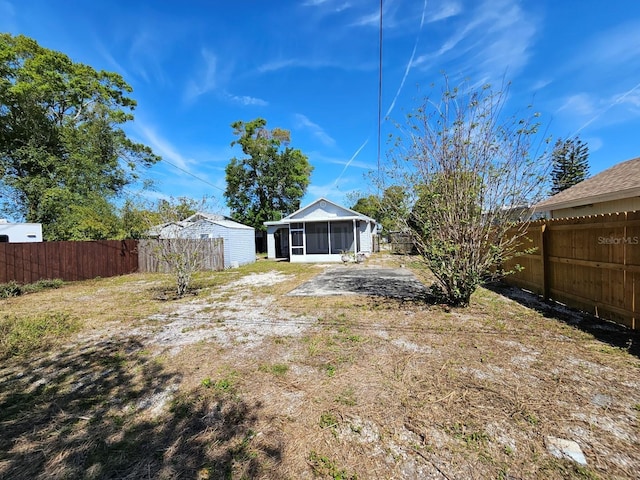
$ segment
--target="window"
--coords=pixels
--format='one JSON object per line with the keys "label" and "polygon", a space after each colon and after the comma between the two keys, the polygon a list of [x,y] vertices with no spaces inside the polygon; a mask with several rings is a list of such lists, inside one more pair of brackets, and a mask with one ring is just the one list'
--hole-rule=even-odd
{"label": "window", "polygon": [[306,226],[306,238],[307,254],[329,254],[328,223],[322,222],[318,223],[308,223]]}
{"label": "window", "polygon": [[0,243],[7,243],[9,242],[9,238],[8,235],[0,235]]}
{"label": "window", "polygon": [[337,222],[331,223],[331,253],[338,254],[344,251],[353,251],[353,244],[354,240],[353,231],[353,223],[350,221],[345,221],[341,222]]}

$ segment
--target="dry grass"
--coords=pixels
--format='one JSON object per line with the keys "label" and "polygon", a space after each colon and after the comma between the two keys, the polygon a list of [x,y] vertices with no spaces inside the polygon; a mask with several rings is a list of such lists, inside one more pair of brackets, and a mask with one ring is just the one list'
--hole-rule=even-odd
{"label": "dry grass", "polygon": [[[0,371],[0,478],[253,478],[414,479],[636,478],[640,467],[640,367],[635,336],[613,330],[586,330],[571,324],[573,317],[535,310],[494,291],[480,289],[468,309],[459,310],[375,297],[290,297],[285,294],[322,269],[318,266],[260,261],[249,267],[197,277],[198,294],[182,300],[158,300],[158,293],[171,288],[170,277],[139,275],[77,283],[55,290],[0,301],[1,310],[17,316],[36,312],[58,312],[82,319],[83,330],[56,349],[8,359]],[[578,441],[589,462],[585,467],[550,455],[544,442],[549,435]],[[174,335],[194,340],[170,348],[158,341],[176,318],[192,322]],[[410,258],[377,256],[368,264],[413,266]],[[278,278],[273,284],[254,284],[243,279],[263,279]],[[260,315],[249,316],[250,307]]]}

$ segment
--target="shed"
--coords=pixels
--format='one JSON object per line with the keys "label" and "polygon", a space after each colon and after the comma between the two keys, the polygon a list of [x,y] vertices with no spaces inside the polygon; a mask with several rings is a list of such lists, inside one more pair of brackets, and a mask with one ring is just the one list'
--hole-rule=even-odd
{"label": "shed", "polygon": [[180,222],[172,222],[156,226],[151,231],[151,236],[159,238],[186,238],[205,239],[222,238],[224,247],[224,267],[228,268],[255,262],[256,258],[255,251],[255,228],[238,223],[226,216],[201,212],[197,213]]}
{"label": "shed", "polygon": [[292,262],[340,262],[345,252],[356,258],[357,254],[368,255],[374,251],[375,242],[374,237],[377,231],[377,225],[374,219],[325,199],[321,198],[280,220],[263,223],[267,228],[267,248],[268,258],[288,258]]}
{"label": "shed", "polygon": [[10,223],[5,219],[0,219],[0,243],[24,243],[43,242],[42,227],[41,223]]}
{"label": "shed", "polygon": [[610,168],[567,189],[535,205],[534,208],[537,213],[548,212],[548,218],[562,218],[640,210],[640,157],[619,163]]}

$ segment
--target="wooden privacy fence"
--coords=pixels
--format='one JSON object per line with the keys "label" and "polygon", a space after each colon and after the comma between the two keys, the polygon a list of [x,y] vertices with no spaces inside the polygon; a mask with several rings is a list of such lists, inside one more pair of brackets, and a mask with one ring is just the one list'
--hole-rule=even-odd
{"label": "wooden privacy fence", "polygon": [[15,281],[22,284],[32,283],[42,279],[61,279],[67,281],[73,281],[84,280],[99,277],[108,277],[132,273],[138,271],[138,256],[136,248],[137,244],[135,240],[117,241],[55,242],[19,243],[0,243],[0,283]]}
{"label": "wooden privacy fence", "polygon": [[215,238],[211,239],[174,239],[152,240],[140,240],[138,244],[138,263],[140,272],[169,272],[171,268],[168,262],[162,260],[163,255],[165,258],[176,255],[194,259],[198,264],[197,270],[204,270],[219,271],[224,269],[224,243],[222,238]]}
{"label": "wooden privacy fence", "polygon": [[640,303],[640,212],[622,213],[531,222],[527,228],[527,233],[521,244],[522,251],[535,247],[535,251],[514,258],[504,264],[506,270],[512,269],[517,263],[525,269],[504,278],[507,283],[530,290],[545,297],[627,326],[633,329],[639,329]]}

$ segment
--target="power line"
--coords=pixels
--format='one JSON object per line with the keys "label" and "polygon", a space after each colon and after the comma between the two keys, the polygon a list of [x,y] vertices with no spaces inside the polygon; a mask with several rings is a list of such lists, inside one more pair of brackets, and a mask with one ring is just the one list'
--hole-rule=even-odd
{"label": "power line", "polygon": [[223,192],[225,191],[225,190],[210,182],[182,168],[163,158],[160,160],[170,165],[184,173],[206,184]]}
{"label": "power line", "polygon": [[378,189],[380,189],[380,177],[381,143],[382,106],[382,84],[383,52],[383,0],[380,0],[379,30],[379,73],[378,96],[378,113],[377,136],[377,160],[378,182]]}

